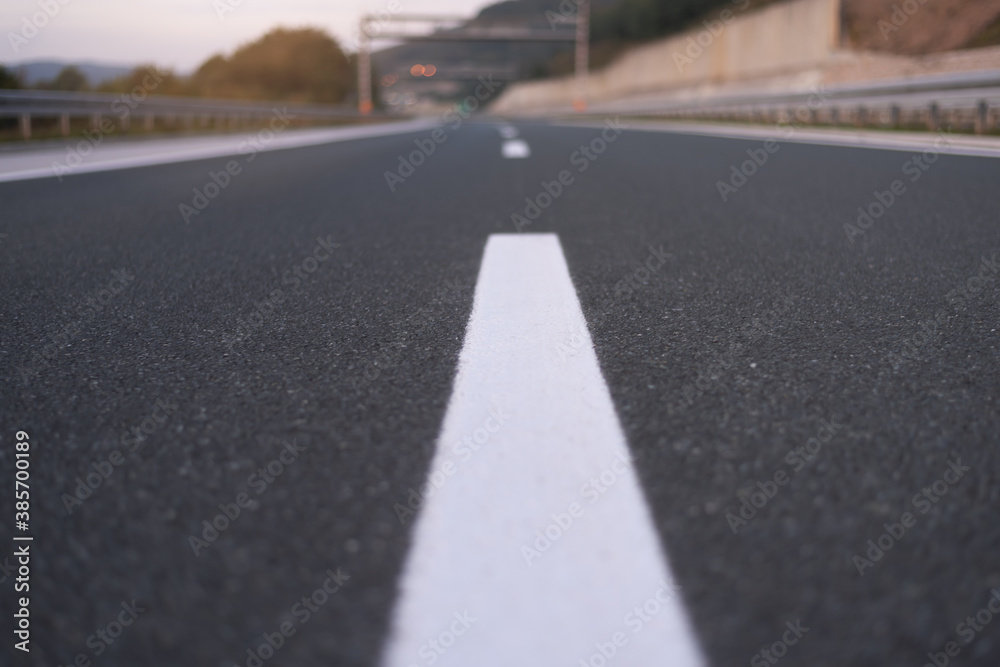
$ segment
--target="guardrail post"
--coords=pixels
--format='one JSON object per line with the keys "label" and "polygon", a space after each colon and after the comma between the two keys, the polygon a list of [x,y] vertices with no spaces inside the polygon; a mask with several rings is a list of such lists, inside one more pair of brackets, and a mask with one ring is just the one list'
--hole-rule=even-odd
{"label": "guardrail post", "polygon": [[96,113],[91,115],[91,129],[95,131],[99,131],[101,125],[102,117],[100,113]]}
{"label": "guardrail post", "polygon": [[20,128],[23,139],[28,140],[31,138],[31,118],[30,114],[26,113],[22,113],[20,116]]}
{"label": "guardrail post", "polygon": [[859,105],[855,119],[855,123],[857,127],[864,127],[867,122],[867,109],[863,105]]}
{"label": "guardrail post", "polygon": [[977,106],[975,125],[975,133],[979,135],[986,133],[988,127],[989,108],[987,100],[980,100]]}
{"label": "guardrail post", "polygon": [[936,102],[932,102],[929,107],[928,112],[928,118],[927,122],[929,130],[934,131],[938,130],[939,120],[939,109]]}
{"label": "guardrail post", "polygon": [[900,124],[900,120],[901,112],[900,108],[897,104],[893,104],[890,108],[890,123],[893,128],[898,128]]}
{"label": "guardrail post", "polygon": [[839,108],[834,105],[831,109],[831,123],[834,127],[839,125]]}
{"label": "guardrail post", "polygon": [[155,114],[151,112],[144,115],[144,129],[147,131],[152,131],[155,126]]}
{"label": "guardrail post", "polygon": [[59,126],[60,128],[60,132],[63,137],[68,137],[70,133],[70,119],[69,114],[63,112],[60,116]]}

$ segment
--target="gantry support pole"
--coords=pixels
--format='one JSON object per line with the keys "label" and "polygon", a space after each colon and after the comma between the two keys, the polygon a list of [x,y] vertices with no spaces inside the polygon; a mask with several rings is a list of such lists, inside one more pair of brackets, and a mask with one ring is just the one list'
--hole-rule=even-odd
{"label": "gantry support pole", "polygon": [[367,115],[372,111],[371,66],[371,40],[368,32],[367,17],[362,17],[360,27],[358,62],[358,111],[363,115]]}
{"label": "gantry support pole", "polygon": [[587,107],[587,96],[589,61],[589,17],[590,11],[589,0],[577,0],[576,42],[575,63],[575,91],[573,105],[577,112],[585,111]]}

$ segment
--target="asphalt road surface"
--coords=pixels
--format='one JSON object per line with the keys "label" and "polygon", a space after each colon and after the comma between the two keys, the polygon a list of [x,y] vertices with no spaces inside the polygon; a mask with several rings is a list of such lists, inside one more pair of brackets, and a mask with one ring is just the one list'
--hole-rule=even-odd
{"label": "asphalt road surface", "polygon": [[[1000,665],[1000,542],[1000,370],[997,329],[1000,324],[1000,161],[994,158],[859,148],[762,141],[627,130],[582,127],[468,122],[431,140],[431,129],[258,154],[226,180],[227,157],[0,184],[1,363],[2,592],[3,665],[376,665],[384,653],[415,521],[399,509],[425,481],[449,401],[487,239],[493,234],[557,233],[655,527],[697,642],[709,665]],[[14,649],[17,564],[14,541],[15,433],[30,441],[30,656]],[[565,664],[633,664],[623,648],[612,658],[579,655]],[[412,171],[399,163],[428,142],[435,147]],[[504,141],[524,141],[528,155],[503,157]],[[444,654],[433,649],[412,664],[431,664]],[[880,213],[858,223],[858,207]],[[525,498],[496,497],[497,504],[516,505]]]}

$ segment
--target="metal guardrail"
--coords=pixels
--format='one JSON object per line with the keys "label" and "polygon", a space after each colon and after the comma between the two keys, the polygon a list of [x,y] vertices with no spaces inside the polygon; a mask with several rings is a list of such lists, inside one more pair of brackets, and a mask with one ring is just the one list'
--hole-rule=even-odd
{"label": "metal guardrail", "polygon": [[[0,118],[19,118],[21,135],[28,140],[31,136],[33,118],[57,118],[62,136],[69,136],[71,118],[88,118],[92,129],[98,130],[110,122],[117,122],[122,129],[128,129],[133,119],[141,119],[146,129],[152,129],[159,118],[166,126],[232,128],[274,117],[279,111],[301,121],[361,120],[362,116],[352,107],[293,104],[281,102],[256,102],[149,95],[144,87],[138,86],[129,93],[115,94],[25,90],[0,90]],[[376,113],[373,117],[399,117],[391,114]]]}
{"label": "metal guardrail", "polygon": [[594,106],[592,112],[599,114],[616,113],[640,116],[778,123],[791,123],[889,127],[922,126],[934,130],[949,126],[955,129],[970,129],[980,134],[996,130],[1000,121],[1000,69],[952,74],[903,78],[785,93],[768,93],[706,97],[691,99],[670,98],[659,100],[613,102]]}

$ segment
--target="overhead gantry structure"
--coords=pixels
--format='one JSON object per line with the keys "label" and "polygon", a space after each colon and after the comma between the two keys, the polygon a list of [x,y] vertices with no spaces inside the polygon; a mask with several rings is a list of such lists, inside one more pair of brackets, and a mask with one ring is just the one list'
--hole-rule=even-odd
{"label": "overhead gantry structure", "polygon": [[[371,43],[377,39],[411,42],[466,42],[481,41],[504,42],[575,42],[575,81],[574,108],[580,112],[586,109],[589,50],[589,0],[572,0],[577,9],[575,15],[548,13],[549,29],[506,25],[468,25],[472,20],[466,17],[431,15],[366,15],[361,18],[359,30],[358,77],[358,111],[363,114],[369,114],[373,107],[371,77]],[[557,28],[557,24],[575,26],[575,30]],[[414,27],[421,27],[424,32],[413,32]],[[386,29],[386,24],[391,24],[391,28]]]}

